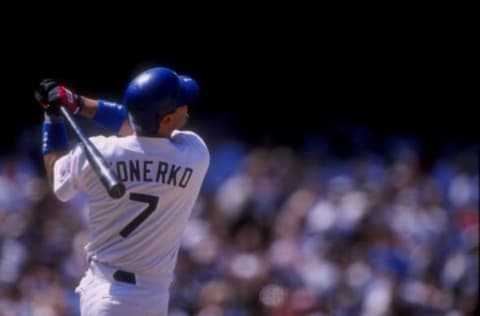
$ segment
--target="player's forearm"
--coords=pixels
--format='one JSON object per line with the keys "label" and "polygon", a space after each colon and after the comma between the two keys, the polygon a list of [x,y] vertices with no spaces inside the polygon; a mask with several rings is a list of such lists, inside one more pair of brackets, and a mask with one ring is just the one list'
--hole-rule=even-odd
{"label": "player's forearm", "polygon": [[63,118],[57,114],[51,114],[45,113],[42,129],[42,152],[44,159],[44,163],[49,183],[53,188],[53,169],[55,161],[66,153],[69,148],[68,136],[67,131]]}
{"label": "player's forearm", "polygon": [[83,105],[78,114],[88,119],[92,119],[113,132],[121,136],[124,136],[132,134],[132,130],[129,126],[127,118],[127,111],[123,105],[103,100],[97,100],[83,97]]}

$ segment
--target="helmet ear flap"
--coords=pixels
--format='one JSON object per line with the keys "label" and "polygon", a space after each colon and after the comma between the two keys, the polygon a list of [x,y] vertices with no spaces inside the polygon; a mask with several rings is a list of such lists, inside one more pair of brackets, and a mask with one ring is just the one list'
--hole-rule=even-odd
{"label": "helmet ear flap", "polygon": [[198,98],[200,89],[198,83],[192,78],[188,76],[184,75],[180,75],[179,77],[180,83],[180,88],[178,100],[178,104],[181,105],[186,105],[184,104],[190,105]]}

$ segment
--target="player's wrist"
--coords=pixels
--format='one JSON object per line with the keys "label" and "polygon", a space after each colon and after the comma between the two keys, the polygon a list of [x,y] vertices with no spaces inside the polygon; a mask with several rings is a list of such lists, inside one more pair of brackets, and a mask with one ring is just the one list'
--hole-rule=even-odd
{"label": "player's wrist", "polygon": [[76,115],[80,114],[83,109],[85,104],[85,100],[83,96],[79,95],[77,95],[77,98],[75,107],[73,111],[74,114]]}

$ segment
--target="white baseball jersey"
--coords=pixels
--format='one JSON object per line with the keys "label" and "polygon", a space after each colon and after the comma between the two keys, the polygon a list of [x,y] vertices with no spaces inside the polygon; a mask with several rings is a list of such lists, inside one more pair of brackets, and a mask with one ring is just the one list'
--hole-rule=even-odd
{"label": "white baseball jersey", "polygon": [[[127,190],[121,199],[111,199],[88,162],[80,147],[76,148],[56,162],[54,166],[54,192],[60,200],[65,201],[71,198],[79,191],[86,192],[89,210],[89,239],[86,248],[88,259],[97,265],[96,272],[106,275],[104,280],[111,281],[110,272],[119,269],[135,273],[140,287],[149,288],[156,288],[158,293],[165,295],[171,282],[179,248],[181,236],[198,195],[209,164],[209,152],[203,140],[195,133],[188,131],[175,131],[170,139],[132,136],[120,137],[113,136],[109,137],[99,136],[90,138],[125,185]],[[81,280],[80,291],[89,290],[86,285],[87,281]],[[147,315],[147,311],[143,308],[142,315]],[[89,272],[95,273],[95,269],[91,268]],[[99,312],[94,310],[92,314]]]}

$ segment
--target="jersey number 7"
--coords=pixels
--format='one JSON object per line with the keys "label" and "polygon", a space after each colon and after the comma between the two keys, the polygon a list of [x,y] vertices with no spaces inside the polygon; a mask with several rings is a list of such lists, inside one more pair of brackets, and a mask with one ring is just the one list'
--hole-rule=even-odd
{"label": "jersey number 7", "polygon": [[125,238],[143,222],[153,213],[157,206],[158,202],[158,196],[150,195],[139,193],[130,193],[129,198],[131,200],[146,203],[149,205],[137,216],[122,229],[119,234],[124,238]]}

